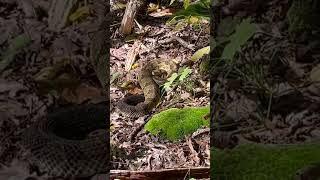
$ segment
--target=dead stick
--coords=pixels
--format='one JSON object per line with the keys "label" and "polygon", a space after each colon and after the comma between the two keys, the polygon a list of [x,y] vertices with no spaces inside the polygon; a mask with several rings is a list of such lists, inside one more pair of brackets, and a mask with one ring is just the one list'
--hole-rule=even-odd
{"label": "dead stick", "polygon": [[124,35],[126,35],[130,34],[134,25],[134,18],[135,18],[138,11],[142,8],[143,8],[146,3],[145,4],[145,0],[130,0],[127,5],[124,16],[123,17],[120,28],[120,33]]}
{"label": "dead stick", "polygon": [[126,180],[124,179],[137,180],[163,180],[163,179],[167,180],[171,180],[184,179],[187,177],[199,179],[197,178],[209,178],[210,171],[210,167],[194,167],[192,168],[185,168],[167,169],[148,171],[139,171],[119,170],[111,170],[110,173],[110,179],[112,180],[117,179]]}

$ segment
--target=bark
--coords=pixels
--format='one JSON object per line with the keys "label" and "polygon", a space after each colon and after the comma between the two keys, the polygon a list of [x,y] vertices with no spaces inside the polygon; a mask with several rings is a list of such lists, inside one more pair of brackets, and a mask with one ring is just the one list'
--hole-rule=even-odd
{"label": "bark", "polygon": [[134,20],[136,16],[137,13],[146,5],[146,1],[144,0],[130,0],[127,5],[124,16],[123,17],[120,28],[119,32],[124,35],[132,34],[131,33],[134,26]]}
{"label": "bark", "polygon": [[209,178],[210,172],[210,167],[197,167],[195,168],[184,168],[168,169],[149,171],[137,171],[117,170],[111,170],[110,174],[110,178],[111,180],[115,179],[119,179],[123,180],[127,179],[134,180],[178,180],[187,179],[190,177],[198,179],[201,178]]}

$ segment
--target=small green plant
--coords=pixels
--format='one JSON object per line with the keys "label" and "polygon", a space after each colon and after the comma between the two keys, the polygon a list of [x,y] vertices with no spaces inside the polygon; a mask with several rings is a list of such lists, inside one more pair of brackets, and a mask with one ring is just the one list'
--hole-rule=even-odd
{"label": "small green plant", "polygon": [[[190,0],[184,0],[183,3],[184,9],[186,9],[190,4]],[[170,2],[170,6],[171,5],[177,0],[171,0]]]}
{"label": "small green plant", "polygon": [[176,85],[180,82],[184,81],[185,79],[186,78],[191,74],[192,70],[190,68],[186,67],[184,67],[181,71],[177,73],[173,73],[167,80],[167,81],[163,86],[163,87],[165,91],[169,91],[172,87]]}
{"label": "small green plant", "polygon": [[[199,26],[199,25],[202,21],[202,19],[208,20],[209,22],[210,16],[210,0],[202,0],[192,3],[190,3],[190,0],[184,0],[184,9],[181,10],[174,14],[172,18],[166,23],[170,25],[182,26],[182,24],[190,24],[194,26]],[[172,0],[171,3],[172,4],[175,0]]]}
{"label": "small green plant", "polygon": [[[234,33],[231,34],[226,37],[221,37],[220,40],[219,44],[224,44],[222,43],[228,42],[228,43],[224,48],[224,49],[220,58],[222,59],[231,60],[233,59],[236,53],[240,51],[242,46],[247,43],[248,40],[255,34],[256,30],[255,24],[251,23],[251,19],[249,18],[248,18],[244,20],[239,24],[234,27],[234,29]],[[233,29],[233,28],[229,28],[232,29]]]}
{"label": "small green plant", "polygon": [[248,41],[256,32],[256,28],[254,23],[251,23],[251,18],[244,19],[241,23],[238,18],[231,18],[231,17],[223,20],[220,24],[218,28],[218,35],[215,39],[211,40],[210,48],[210,52],[214,53],[214,60],[210,71],[213,75],[217,72],[222,72],[226,78],[233,69],[236,62],[234,60],[235,56],[241,51],[241,47],[245,45]]}
{"label": "small green plant", "polygon": [[173,141],[176,141],[194,132],[199,128],[203,126],[209,126],[209,121],[202,118],[209,113],[209,107],[192,107],[186,108],[181,109],[173,108],[163,111],[153,116],[151,120],[145,125],[145,129],[149,132],[154,135],[159,135],[163,138]]}
{"label": "small green plant", "polygon": [[[210,50],[212,54],[210,56],[212,60],[210,62],[210,74],[213,78],[220,77],[223,79],[229,79],[238,80],[245,85],[255,86],[254,89],[255,91],[257,86],[260,88],[265,88],[265,77],[262,72],[264,68],[257,63],[253,63],[248,60],[247,62],[243,62],[243,56],[241,52],[242,48],[245,47],[248,42],[253,36],[256,32],[256,25],[251,22],[251,18],[249,18],[242,20],[240,18],[232,17],[227,17],[221,21],[217,28],[217,36],[212,41],[211,39]],[[214,84],[217,90],[211,94],[211,98],[216,99],[220,100],[213,103],[223,102],[223,96],[221,92],[223,91],[225,85],[219,81]],[[218,115],[220,110],[214,110]]]}

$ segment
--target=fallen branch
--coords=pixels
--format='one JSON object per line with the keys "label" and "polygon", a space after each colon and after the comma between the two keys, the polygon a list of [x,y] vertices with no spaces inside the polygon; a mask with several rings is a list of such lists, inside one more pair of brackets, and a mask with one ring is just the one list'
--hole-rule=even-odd
{"label": "fallen branch", "polygon": [[121,34],[126,35],[131,34],[132,29],[134,25],[134,19],[136,16],[137,12],[139,12],[139,10],[143,8],[146,3],[145,4],[145,0],[130,0],[127,5],[126,8],[125,13],[122,20],[121,25],[119,30]]}
{"label": "fallen branch", "polygon": [[117,179],[126,180],[124,179],[137,180],[175,180],[186,179],[190,177],[198,179],[199,178],[209,178],[210,168],[211,167],[195,167],[193,168],[186,168],[166,169],[161,170],[145,171],[139,171],[119,170],[111,170],[110,173],[110,179],[112,180]]}

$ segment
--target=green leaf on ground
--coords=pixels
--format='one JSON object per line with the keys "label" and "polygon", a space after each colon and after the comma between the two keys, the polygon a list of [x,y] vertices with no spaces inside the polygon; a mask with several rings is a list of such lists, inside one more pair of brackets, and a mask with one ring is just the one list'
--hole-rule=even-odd
{"label": "green leaf on ground", "polygon": [[177,73],[173,73],[170,78],[167,79],[167,81],[163,86],[166,91],[170,88],[174,81],[177,79],[178,75]]}
{"label": "green leaf on ground", "polygon": [[193,69],[191,69],[187,67],[186,68],[185,67],[181,73],[180,78],[179,76],[179,81],[183,81],[185,78],[189,76],[190,73],[191,75],[192,70]]}
{"label": "green leaf on ground", "polygon": [[203,48],[202,48],[196,51],[191,58],[192,61],[196,61],[203,57],[205,54],[209,54],[210,50],[210,46],[208,46]]}

